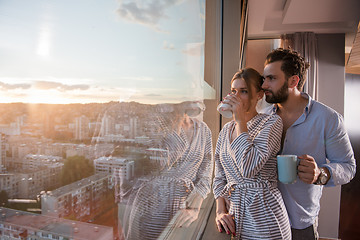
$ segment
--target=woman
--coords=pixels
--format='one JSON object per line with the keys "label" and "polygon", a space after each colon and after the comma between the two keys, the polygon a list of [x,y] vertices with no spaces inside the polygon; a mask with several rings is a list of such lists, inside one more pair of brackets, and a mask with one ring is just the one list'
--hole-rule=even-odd
{"label": "woman", "polygon": [[280,193],[277,187],[277,179],[276,156],[281,147],[282,122],[279,116],[273,115],[259,114],[256,109],[257,101],[263,97],[263,93],[261,89],[262,77],[257,71],[251,68],[247,68],[237,72],[231,82],[231,94],[226,96],[222,103],[228,103],[233,114],[233,120],[226,124],[220,132],[215,151],[215,175],[213,189],[217,207],[216,218],[217,227],[220,232],[224,231],[238,239],[291,239],[291,234],[288,216]]}

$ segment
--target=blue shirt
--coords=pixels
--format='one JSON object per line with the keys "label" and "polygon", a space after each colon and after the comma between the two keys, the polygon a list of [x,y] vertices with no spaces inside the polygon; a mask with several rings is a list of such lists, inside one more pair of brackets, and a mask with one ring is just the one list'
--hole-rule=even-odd
{"label": "blue shirt", "polygon": [[[303,113],[287,131],[285,136],[281,154],[291,154],[299,156],[305,154],[312,156],[319,167],[326,167],[330,170],[331,177],[326,186],[334,186],[348,183],[355,175],[356,171],[356,163],[348,135],[345,128],[342,116],[334,110],[323,104],[312,99],[309,95],[302,93],[302,96],[308,99],[308,103]],[[296,229],[303,229],[313,224],[320,210],[320,200],[322,193],[323,186],[305,183],[298,178],[296,182],[292,184],[283,184],[279,182],[278,186],[281,192],[289,215],[291,226]],[[272,110],[275,115],[277,107],[276,104]]]}

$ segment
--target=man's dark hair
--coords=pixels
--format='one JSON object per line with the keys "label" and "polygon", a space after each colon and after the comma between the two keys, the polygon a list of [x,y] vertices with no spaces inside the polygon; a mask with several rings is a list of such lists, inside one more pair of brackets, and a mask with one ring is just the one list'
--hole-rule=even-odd
{"label": "man's dark hair", "polygon": [[281,70],[285,73],[285,77],[288,79],[292,76],[296,75],[300,78],[297,88],[300,92],[302,89],[306,80],[306,72],[310,65],[308,62],[305,62],[304,58],[297,52],[291,49],[287,49],[279,48],[274,50],[268,54],[265,61],[265,65],[278,61],[282,61],[281,68]]}

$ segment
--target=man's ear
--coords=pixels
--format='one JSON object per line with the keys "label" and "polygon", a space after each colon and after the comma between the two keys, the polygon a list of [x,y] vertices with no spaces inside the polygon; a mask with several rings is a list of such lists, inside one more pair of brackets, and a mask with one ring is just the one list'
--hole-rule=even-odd
{"label": "man's ear", "polygon": [[298,84],[300,79],[299,80],[299,76],[295,75],[291,76],[288,80],[288,86],[289,88],[293,88],[297,87]]}
{"label": "man's ear", "polygon": [[262,99],[264,95],[264,91],[262,90],[260,90],[257,94],[257,100],[258,100]]}

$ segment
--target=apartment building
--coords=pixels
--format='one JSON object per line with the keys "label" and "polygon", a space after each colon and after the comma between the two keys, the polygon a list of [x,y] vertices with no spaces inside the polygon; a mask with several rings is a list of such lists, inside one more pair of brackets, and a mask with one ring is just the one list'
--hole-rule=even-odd
{"label": "apartment building", "polygon": [[52,189],[58,187],[60,183],[60,176],[63,165],[62,163],[54,163],[54,164],[47,166],[38,167],[37,169],[20,169],[19,171],[0,174],[0,189],[6,191],[9,198],[19,198],[32,199],[36,198],[39,193],[44,190]]}
{"label": "apartment building", "polygon": [[63,217],[71,215],[75,217],[79,220],[91,215],[97,214],[101,206],[101,200],[109,191],[109,182],[110,176],[106,173],[99,173],[86,178],[85,178],[73,183],[59,188],[53,191],[45,192],[41,194],[41,198],[42,214],[49,214],[58,217]]}
{"label": "apartment building", "polygon": [[18,195],[19,197],[19,176],[15,175],[17,174],[9,173],[0,174],[0,191],[5,191],[7,194],[8,198],[16,198]]}
{"label": "apartment building", "polygon": [[5,142],[6,144],[6,136],[2,134],[0,134],[0,173],[5,169],[6,147]]}
{"label": "apartment building", "polygon": [[90,130],[89,125],[90,121],[89,120],[86,116],[82,115],[81,117],[77,117],[75,120],[75,139],[80,140],[90,139],[89,138],[89,134]]}
{"label": "apartment building", "polygon": [[128,159],[109,156],[109,157],[104,156],[94,160],[94,164],[96,173],[103,172],[110,174],[114,177],[121,181],[125,180],[129,180],[134,177],[134,161],[128,160]]}
{"label": "apartment building", "polygon": [[80,240],[104,240],[113,239],[113,229],[110,227],[99,225],[91,224],[44,215],[35,214],[11,209],[0,207],[0,235],[2,240],[25,239],[41,239],[71,240],[75,239]]}
{"label": "apartment building", "polygon": [[21,198],[36,198],[39,193],[45,190],[53,189],[60,186],[60,178],[63,165],[62,163],[54,163],[53,165],[45,167],[39,168],[41,169],[24,170],[21,172],[15,173],[18,177],[19,194],[18,197]]}
{"label": "apartment building", "polygon": [[35,170],[39,168],[40,167],[50,167],[58,165],[62,165],[62,163],[60,163],[62,159],[62,157],[49,155],[27,154],[22,161],[22,169],[26,169]]}

